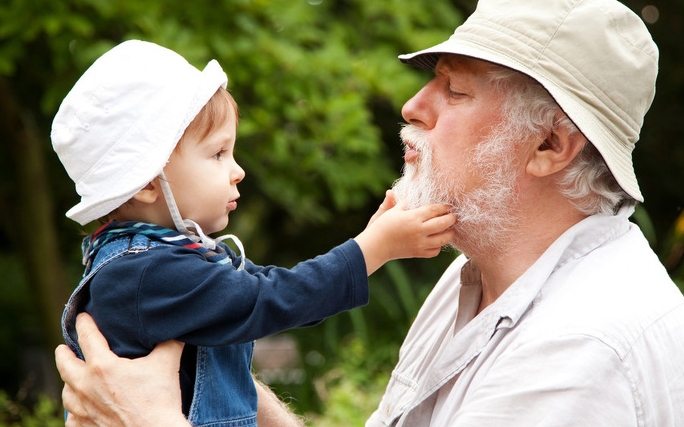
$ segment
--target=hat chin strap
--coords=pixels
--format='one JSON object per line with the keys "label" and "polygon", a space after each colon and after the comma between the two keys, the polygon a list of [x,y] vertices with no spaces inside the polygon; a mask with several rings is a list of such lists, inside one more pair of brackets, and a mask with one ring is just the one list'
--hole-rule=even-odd
{"label": "hat chin strap", "polygon": [[[220,236],[214,239],[204,234],[199,224],[191,220],[182,218],[176,203],[169,184],[162,170],[159,176],[163,194],[172,219],[177,231],[189,238],[194,242],[198,243],[207,249],[214,250],[221,241],[228,239],[232,241],[237,247],[240,253],[241,261],[238,270],[244,269],[245,261],[245,251],[242,243],[235,235],[231,234]],[[188,227],[192,228],[196,231],[191,231]]]}

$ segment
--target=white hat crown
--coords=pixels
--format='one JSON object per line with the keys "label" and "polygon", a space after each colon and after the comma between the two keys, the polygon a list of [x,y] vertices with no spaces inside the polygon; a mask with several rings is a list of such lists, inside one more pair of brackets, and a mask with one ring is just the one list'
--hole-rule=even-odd
{"label": "white hat crown", "polygon": [[53,121],[51,136],[53,147],[75,185],[81,201],[67,212],[67,216],[83,225],[110,213],[127,201],[160,173],[188,125],[218,89],[227,85],[227,77],[217,62],[212,59],[202,72],[190,64],[181,56],[171,50],[149,42],[130,40],[118,45],[97,59],[76,83],[63,101]]}

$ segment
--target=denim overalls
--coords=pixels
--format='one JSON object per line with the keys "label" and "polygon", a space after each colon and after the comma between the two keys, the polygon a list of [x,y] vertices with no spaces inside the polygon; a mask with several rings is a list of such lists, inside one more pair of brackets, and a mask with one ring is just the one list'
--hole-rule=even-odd
{"label": "denim overalls", "polygon": [[[194,389],[192,393],[192,401],[186,415],[193,426],[229,427],[242,426],[256,426],[257,397],[251,373],[251,363],[254,343],[249,343],[216,347],[197,347]],[[65,341],[74,352],[82,359],[83,355],[77,343],[77,335],[75,329],[75,317],[82,310],[88,298],[88,282],[106,264],[120,257],[168,244],[156,240],[152,240],[141,234],[131,236],[126,236],[112,241],[101,248],[91,263],[87,265],[83,278],[67,303],[62,319],[62,328]],[[188,402],[183,402],[184,409],[188,407]]]}

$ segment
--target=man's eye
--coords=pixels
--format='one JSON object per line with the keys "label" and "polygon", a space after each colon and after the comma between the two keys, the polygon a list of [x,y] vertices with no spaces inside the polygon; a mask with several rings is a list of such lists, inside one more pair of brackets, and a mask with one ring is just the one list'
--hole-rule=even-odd
{"label": "man's eye", "polygon": [[449,87],[447,91],[448,91],[448,95],[451,97],[456,98],[460,97],[465,96],[465,94],[453,88]]}

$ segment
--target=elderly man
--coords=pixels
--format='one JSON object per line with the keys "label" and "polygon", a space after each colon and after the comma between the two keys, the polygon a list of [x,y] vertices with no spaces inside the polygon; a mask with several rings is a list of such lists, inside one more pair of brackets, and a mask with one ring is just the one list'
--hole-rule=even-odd
{"label": "elderly man", "polygon": [[[407,63],[434,71],[435,77],[401,110],[407,124],[400,132],[406,148],[404,176],[394,185],[396,196],[410,207],[436,202],[451,204],[457,217],[455,246],[463,253],[444,274],[424,304],[402,346],[399,360],[381,403],[366,426],[683,426],[684,414],[684,300],[637,227],[628,221],[636,203],[643,201],[632,166],[631,155],[646,112],[653,100],[658,51],[641,20],[616,0],[481,0],[475,12],[446,42],[399,58]],[[66,381],[64,404],[81,420],[70,425],[153,425],[157,415],[138,403],[155,399],[155,408],[173,404],[173,392],[154,396],[151,390],[137,389],[132,402],[125,403],[119,396],[134,375],[149,376],[143,362],[158,370],[174,362],[120,361],[97,345],[92,345],[95,362],[83,364],[62,347],[58,348],[58,365]],[[274,399],[264,397],[259,412],[282,415]],[[99,338],[92,322],[81,320],[88,335]],[[124,407],[104,407],[105,400]],[[288,425],[275,422],[263,421],[260,425]]]}

